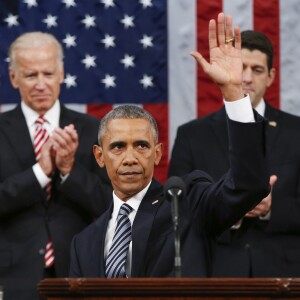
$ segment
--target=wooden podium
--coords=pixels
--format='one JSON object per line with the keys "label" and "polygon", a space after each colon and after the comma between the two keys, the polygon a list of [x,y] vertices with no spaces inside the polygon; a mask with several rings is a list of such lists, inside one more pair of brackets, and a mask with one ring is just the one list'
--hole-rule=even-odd
{"label": "wooden podium", "polygon": [[65,278],[59,278],[55,279],[44,279],[38,285],[38,290],[43,300],[60,300],[64,299],[89,300],[107,299],[112,300],[123,299],[121,300],[160,299],[182,299],[186,300],[199,299],[213,300],[226,299],[254,299],[258,300],[277,299],[300,299],[300,279],[282,278],[227,278],[194,279],[188,278],[141,278],[119,279],[83,278],[79,279]]}

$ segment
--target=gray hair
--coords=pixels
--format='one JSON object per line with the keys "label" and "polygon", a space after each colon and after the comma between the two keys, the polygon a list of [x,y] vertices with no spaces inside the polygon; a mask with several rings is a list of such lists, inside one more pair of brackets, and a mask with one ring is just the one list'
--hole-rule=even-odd
{"label": "gray hair", "polygon": [[21,35],[11,44],[8,51],[9,61],[9,67],[13,69],[15,69],[16,51],[18,49],[23,49],[39,47],[46,45],[51,45],[51,44],[56,46],[58,55],[59,62],[62,63],[63,59],[63,50],[62,46],[58,40],[52,34],[38,31],[34,31],[36,32],[28,32]]}
{"label": "gray hair", "polygon": [[158,128],[157,123],[153,116],[148,112],[142,108],[136,105],[121,105],[116,107],[104,116],[100,122],[100,124],[98,134],[98,142],[101,147],[102,145],[102,139],[105,134],[107,130],[107,126],[109,121],[115,119],[144,119],[148,121],[150,123],[153,134],[155,141],[156,145],[158,142]]}

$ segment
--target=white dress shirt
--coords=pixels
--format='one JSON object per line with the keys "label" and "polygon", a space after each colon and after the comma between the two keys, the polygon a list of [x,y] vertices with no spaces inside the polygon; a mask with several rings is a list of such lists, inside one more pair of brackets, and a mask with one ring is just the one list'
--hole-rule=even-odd
{"label": "white dress shirt", "polygon": [[[108,253],[112,243],[112,241],[117,224],[117,218],[121,205],[125,203],[116,196],[113,191],[113,202],[114,206],[112,214],[108,224],[105,241],[104,258],[106,259]],[[129,219],[132,227],[138,208],[141,202],[147,192],[150,185],[151,181],[144,189],[125,202],[133,208],[129,215]],[[129,245],[129,248],[127,256],[126,265],[125,270],[126,268],[126,274],[129,278],[131,274],[132,256],[132,240]]]}
{"label": "white dress shirt", "polygon": [[[59,127],[60,105],[57,99],[56,101],[50,110],[48,110],[44,116],[44,118],[47,122],[46,121],[44,125],[46,130],[51,134],[55,127]],[[33,142],[36,127],[35,123],[39,116],[37,112],[33,110],[23,101],[21,101],[21,109],[24,115],[30,135],[33,144]],[[36,177],[42,188],[44,188],[51,180],[43,171],[39,164],[37,162],[33,167],[33,171]]]}

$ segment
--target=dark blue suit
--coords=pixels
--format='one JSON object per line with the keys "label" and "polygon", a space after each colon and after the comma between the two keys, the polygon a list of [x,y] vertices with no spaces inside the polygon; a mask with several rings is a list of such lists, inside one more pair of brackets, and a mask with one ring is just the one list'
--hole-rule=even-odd
{"label": "dark blue suit", "polygon": [[[300,118],[278,110],[266,104],[265,116],[266,120],[266,137],[267,159],[270,175],[275,174],[279,177],[274,187],[271,212],[271,217],[269,221],[263,221],[257,218],[245,218],[239,230],[229,230],[223,233],[217,240],[215,246],[213,271],[211,276],[220,277],[300,277],[300,175]],[[229,141],[226,125],[226,113],[224,107],[222,109],[208,116],[194,120],[179,127],[170,163],[169,175],[182,175],[198,167],[207,172],[217,181],[229,169],[228,146]]]}
{"label": "dark blue suit", "polygon": [[47,201],[45,192],[41,187],[33,172],[32,167],[35,163],[34,150],[26,122],[19,105],[13,110],[0,114],[0,266],[0,285],[4,287],[5,300],[27,299],[29,300],[38,299],[36,285],[44,276],[44,252],[49,230],[55,251],[55,269],[58,277],[67,277],[69,270],[69,249],[72,238],[105,210],[109,206],[108,202],[112,191],[106,173],[101,173],[93,155],[92,148],[96,141],[99,122],[96,118],[61,107],[60,128],[73,123],[79,135],[79,146],[76,153],[74,168],[65,182],[61,183],[58,172],[53,178],[52,193],[51,199]]}
{"label": "dark blue suit", "polygon": [[[269,190],[268,183],[269,179],[264,157],[263,122],[245,124],[229,121],[231,144],[230,159],[232,168],[224,179],[214,184],[209,176],[201,171],[195,171],[184,178],[187,192],[186,196],[180,203],[180,233],[181,241],[182,277],[204,277],[208,275],[210,266],[208,238],[217,234],[229,227],[268,194]],[[163,198],[163,187],[154,180],[141,203],[132,226],[132,277],[169,277],[174,276],[174,232],[171,214],[171,204]],[[71,260],[70,277],[104,277],[104,243],[108,222],[112,211],[112,207],[73,239],[71,249]],[[246,142],[243,136],[248,137]]]}

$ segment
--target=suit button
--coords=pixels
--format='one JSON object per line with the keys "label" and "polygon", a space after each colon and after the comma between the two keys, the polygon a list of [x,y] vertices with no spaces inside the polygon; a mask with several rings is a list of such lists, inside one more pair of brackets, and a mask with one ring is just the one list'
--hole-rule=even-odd
{"label": "suit button", "polygon": [[247,250],[250,249],[250,244],[246,243],[248,244],[245,244],[244,248]]}
{"label": "suit button", "polygon": [[44,255],[45,253],[45,249],[39,249],[39,251],[38,251],[40,255]]}

